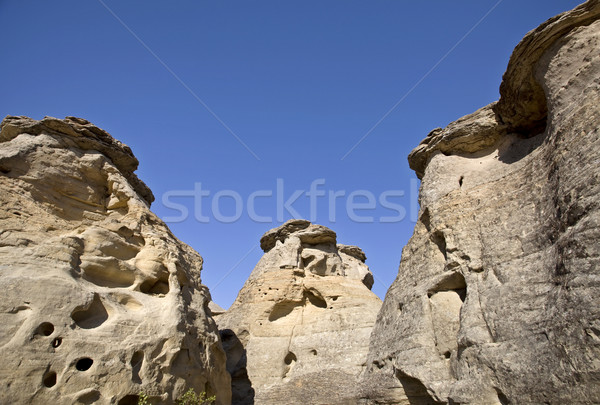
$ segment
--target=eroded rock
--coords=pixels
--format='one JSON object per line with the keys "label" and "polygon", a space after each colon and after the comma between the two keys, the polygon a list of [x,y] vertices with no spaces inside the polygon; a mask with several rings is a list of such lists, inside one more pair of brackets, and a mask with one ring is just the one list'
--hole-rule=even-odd
{"label": "eroded rock", "polygon": [[600,261],[600,201],[600,52],[600,1],[589,1],[574,10],[558,16],[527,35],[514,52],[502,84],[500,101],[433,133],[409,157],[411,165],[422,179],[420,194],[421,215],[409,244],[404,248],[398,276],[388,292],[372,334],[367,370],[363,376],[363,403],[398,404],[459,403],[463,404],[580,403],[600,403],[600,342],[598,331],[600,317],[598,272]]}
{"label": "eroded rock", "polygon": [[155,402],[168,404],[190,387],[215,393],[223,405],[230,400],[229,378],[215,323],[206,312],[211,297],[199,278],[203,260],[195,251],[175,238],[164,223],[148,209],[153,194],[134,174],[137,162],[130,149],[87,121],[72,117],[62,120],[47,118],[37,121],[24,117],[7,117],[0,126],[0,286],[3,292],[0,308],[1,335],[0,402],[8,404],[29,403],[136,404],[138,393],[145,392]]}
{"label": "eroded rock", "polygon": [[367,256],[356,246],[336,245],[336,235],[331,229],[302,220],[293,220],[266,233],[260,241],[265,253],[228,311],[216,317],[227,354],[228,369],[232,376],[233,404],[265,404],[348,403],[358,398],[357,377],[364,367],[370,333],[382,301],[369,290],[374,280],[372,274],[364,263]]}

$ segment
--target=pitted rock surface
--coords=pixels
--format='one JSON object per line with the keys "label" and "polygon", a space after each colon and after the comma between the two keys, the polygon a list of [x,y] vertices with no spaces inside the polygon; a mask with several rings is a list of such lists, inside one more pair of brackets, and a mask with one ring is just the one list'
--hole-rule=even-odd
{"label": "pitted rock surface", "polygon": [[122,404],[137,403],[138,393],[145,392],[153,402],[170,404],[188,388],[215,393],[221,405],[230,401],[229,379],[216,325],[208,313],[209,293],[199,278],[203,260],[198,253],[175,238],[164,223],[148,209],[153,194],[134,174],[137,162],[130,149],[87,121],[71,117],[64,120],[49,118],[37,121],[24,117],[8,117],[1,123],[0,142],[0,285],[3,292],[0,308],[0,352],[2,359],[0,366],[0,403],[7,404]]}

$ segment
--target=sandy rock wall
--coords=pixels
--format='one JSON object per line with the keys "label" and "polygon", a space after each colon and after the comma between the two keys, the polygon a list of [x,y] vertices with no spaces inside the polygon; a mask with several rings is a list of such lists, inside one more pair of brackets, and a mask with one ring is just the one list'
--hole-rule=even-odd
{"label": "sandy rock wall", "polygon": [[409,156],[411,166],[422,180],[420,195],[420,218],[409,244],[404,248],[398,275],[388,292],[372,334],[367,370],[363,376],[363,403],[402,404],[459,403],[463,404],[578,403],[600,403],[600,309],[598,305],[600,250],[600,51],[600,1],[589,1],[574,10],[558,16],[528,34],[514,52],[501,87],[501,100],[430,134]]}
{"label": "sandy rock wall", "polygon": [[149,210],[153,193],[133,174],[138,164],[130,149],[87,121],[72,117],[61,120],[50,118],[37,121],[24,117],[8,117],[1,123],[0,142],[0,287],[3,292],[0,302],[0,383],[0,402],[8,404],[136,404],[139,392],[148,393],[153,403],[171,403],[189,387],[215,393],[222,404],[230,403],[229,378],[215,323],[207,314],[209,292],[199,279],[203,259],[192,249],[175,238],[163,222]]}

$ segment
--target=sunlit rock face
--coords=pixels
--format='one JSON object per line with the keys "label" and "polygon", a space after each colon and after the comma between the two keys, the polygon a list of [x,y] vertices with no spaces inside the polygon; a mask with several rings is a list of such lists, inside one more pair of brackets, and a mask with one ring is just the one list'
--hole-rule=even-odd
{"label": "sunlit rock face", "polygon": [[573,10],[552,19],[527,35],[514,51],[502,83],[500,100],[441,129],[434,130],[409,156],[411,166],[422,180],[420,195],[420,218],[410,241],[403,251],[398,276],[388,292],[373,331],[367,369],[362,378],[363,404],[419,404],[442,403],[479,404],[534,404],[600,403],[600,243],[600,20],[600,2],[591,0]]}
{"label": "sunlit rock face", "polygon": [[261,240],[261,246],[265,252],[229,310],[216,318],[227,354],[227,367],[232,376],[233,404],[275,404],[346,403],[355,401],[358,396],[357,377],[364,368],[370,335],[381,301],[370,289],[373,283],[372,273],[364,263],[366,257],[362,250],[354,246],[338,245],[333,230],[302,220],[293,220],[266,233]]}
{"label": "sunlit rock face", "polygon": [[7,404],[135,404],[139,393],[145,392],[154,403],[170,404],[188,388],[216,394],[221,405],[230,402],[229,378],[215,323],[207,314],[209,292],[199,279],[203,260],[195,251],[175,238],[164,223],[149,210],[153,193],[133,174],[138,163],[128,147],[85,120],[69,117],[64,120],[49,118],[37,121],[24,117],[8,117],[1,123],[0,142],[0,285],[3,292],[0,302],[0,385],[0,403]]}

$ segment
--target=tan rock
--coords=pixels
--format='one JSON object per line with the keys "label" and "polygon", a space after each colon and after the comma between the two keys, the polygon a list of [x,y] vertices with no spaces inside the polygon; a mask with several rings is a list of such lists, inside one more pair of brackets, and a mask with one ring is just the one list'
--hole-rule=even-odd
{"label": "tan rock", "polygon": [[370,291],[373,276],[364,262],[366,255],[355,246],[336,245],[336,235],[330,229],[304,221],[294,220],[266,233],[261,240],[261,245],[266,252],[257,265],[232,306],[227,312],[216,317],[227,354],[228,369],[232,375],[233,404],[259,404],[347,403],[358,398],[357,377],[364,367],[371,330],[381,303],[378,297]]}
{"label": "tan rock", "polygon": [[393,404],[450,403],[473,404],[534,404],[600,403],[600,307],[597,303],[600,238],[600,79],[600,1],[589,1],[574,10],[557,17],[528,34],[515,50],[502,84],[500,101],[431,134],[410,156],[410,164],[421,178],[420,217],[409,244],[404,248],[398,276],[388,292],[372,334],[367,370],[362,377],[364,404]]}
{"label": "tan rock", "polygon": [[175,238],[163,222],[149,210],[153,194],[134,174],[137,162],[130,149],[87,121],[71,117],[64,120],[49,118],[37,121],[24,117],[8,117],[1,123],[0,142],[0,284],[3,294],[0,304],[0,355],[0,404],[136,404],[138,393],[145,392],[155,402],[170,404],[188,388],[215,393],[222,405],[230,402],[229,379],[215,323],[206,312],[211,296],[199,278],[203,260],[195,251]]}

